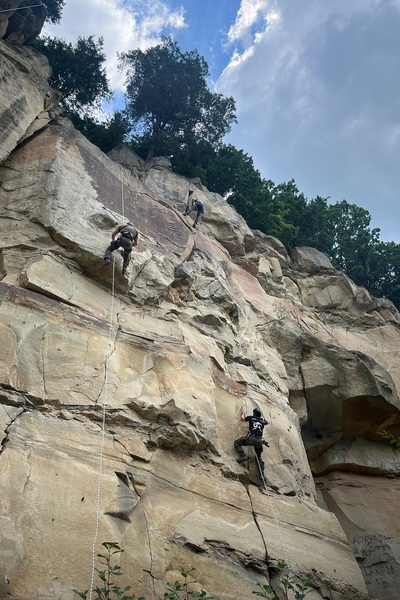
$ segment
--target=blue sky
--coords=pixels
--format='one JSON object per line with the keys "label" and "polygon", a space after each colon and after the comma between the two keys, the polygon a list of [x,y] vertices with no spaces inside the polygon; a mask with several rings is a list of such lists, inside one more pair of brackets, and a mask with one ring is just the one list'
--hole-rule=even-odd
{"label": "blue sky", "polygon": [[329,197],[332,203],[344,199],[367,209],[372,215],[371,227],[380,227],[382,240],[400,242],[400,213],[398,197],[400,184],[400,0],[237,0],[84,0],[67,0],[60,25],[46,27],[46,33],[74,42],[80,36],[103,36],[107,62],[107,70],[113,89],[123,95],[123,76],[117,69],[117,53],[137,48],[146,49],[160,42],[161,35],[171,35],[184,51],[197,48],[210,67],[210,88],[236,99],[238,122],[225,140],[250,155],[263,177],[278,183],[294,178],[300,191],[310,199],[318,195]]}

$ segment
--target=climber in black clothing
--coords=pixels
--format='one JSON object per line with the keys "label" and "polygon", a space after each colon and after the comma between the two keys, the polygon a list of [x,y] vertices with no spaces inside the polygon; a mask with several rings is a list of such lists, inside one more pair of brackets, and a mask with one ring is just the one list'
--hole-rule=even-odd
{"label": "climber in black clothing", "polygon": [[119,248],[123,248],[123,267],[122,272],[124,275],[129,264],[132,248],[132,247],[137,245],[138,237],[138,231],[130,220],[126,225],[119,226],[112,234],[112,241],[108,248],[106,249],[104,257],[104,264],[109,264],[111,260],[111,253]]}
{"label": "climber in black clothing", "polygon": [[249,430],[247,435],[235,440],[234,445],[240,456],[236,461],[240,463],[249,460],[242,448],[244,446],[253,446],[259,463],[260,470],[264,471],[264,463],[262,460],[261,455],[263,451],[263,445],[269,446],[268,442],[263,440],[263,434],[264,426],[269,423],[262,416],[262,414],[259,408],[254,408],[252,416],[245,416],[242,408],[240,420],[248,422],[249,426]]}

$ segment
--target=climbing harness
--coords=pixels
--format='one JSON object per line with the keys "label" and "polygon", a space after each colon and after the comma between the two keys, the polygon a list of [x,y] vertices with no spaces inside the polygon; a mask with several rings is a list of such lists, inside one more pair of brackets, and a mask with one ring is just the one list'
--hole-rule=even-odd
{"label": "climbing harness", "polygon": [[[103,471],[103,462],[105,439],[105,424],[108,381],[108,366],[111,353],[111,337],[113,329],[113,320],[115,289],[115,258],[113,255],[112,260],[112,281],[109,330],[108,336],[107,351],[105,358],[104,379],[102,391],[103,391],[102,414],[101,437],[101,443],[98,474],[96,498],[96,508],[95,531],[92,547],[92,563],[90,587],[88,600],[92,600],[95,573],[96,551],[96,547],[99,531],[100,503],[101,482]],[[101,396],[101,391],[100,393],[99,399]]]}

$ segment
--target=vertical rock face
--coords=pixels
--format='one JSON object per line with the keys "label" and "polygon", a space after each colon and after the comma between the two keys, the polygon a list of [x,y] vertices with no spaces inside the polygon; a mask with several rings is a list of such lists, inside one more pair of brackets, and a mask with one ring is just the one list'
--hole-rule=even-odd
{"label": "vertical rock face", "polygon": [[4,39],[13,44],[22,45],[27,43],[37,37],[40,33],[46,17],[46,8],[44,4],[39,1],[26,2],[25,0],[2,0],[0,18],[0,39]]}
{"label": "vertical rock face", "polygon": [[[181,567],[195,567],[196,584],[218,600],[251,599],[257,584],[271,577],[266,561],[283,557],[294,573],[312,580],[311,600],[398,600],[400,573],[398,516],[399,456],[381,440],[380,430],[399,433],[399,314],[389,302],[376,299],[334,269],[325,256],[310,248],[298,248],[290,257],[277,239],[252,231],[227,202],[198,185],[195,194],[206,202],[206,214],[196,233],[183,213],[191,183],[175,174],[163,163],[144,164],[124,147],[107,158],[63,120],[48,120],[38,128],[30,129],[44,108],[39,100],[29,112],[13,112],[15,122],[0,144],[3,160],[0,169],[0,441],[0,598],[27,600],[47,598],[69,600],[90,585],[93,546],[98,518],[97,550],[103,541],[117,541],[123,547],[121,584],[133,584],[135,593],[155,600],[163,597],[166,582],[175,580]],[[248,414],[258,405],[266,416],[265,482],[260,479],[251,451],[248,467],[237,464],[232,442],[246,431],[238,420],[241,405]],[[101,261],[114,226],[132,219],[141,233],[125,278],[121,273],[121,256],[115,252],[115,264],[105,270]],[[26,72],[25,89],[36,86]],[[40,73],[38,55],[31,73]]]}

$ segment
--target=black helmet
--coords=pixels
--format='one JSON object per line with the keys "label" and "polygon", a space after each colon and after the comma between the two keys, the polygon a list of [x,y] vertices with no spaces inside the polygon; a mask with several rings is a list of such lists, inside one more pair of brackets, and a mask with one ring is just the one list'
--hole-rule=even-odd
{"label": "black helmet", "polygon": [[260,418],[262,415],[261,410],[259,408],[255,408],[253,411],[253,416]]}

